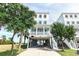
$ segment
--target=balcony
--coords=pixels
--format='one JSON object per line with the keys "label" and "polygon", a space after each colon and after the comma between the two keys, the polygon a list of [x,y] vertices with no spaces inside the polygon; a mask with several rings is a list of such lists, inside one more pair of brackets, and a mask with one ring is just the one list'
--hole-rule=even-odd
{"label": "balcony", "polygon": [[34,32],[31,32],[30,35],[49,35],[49,32],[36,32],[38,33]]}
{"label": "balcony", "polygon": [[31,32],[30,35],[36,35],[36,32]]}
{"label": "balcony", "polygon": [[37,35],[43,35],[43,32],[37,32]]}

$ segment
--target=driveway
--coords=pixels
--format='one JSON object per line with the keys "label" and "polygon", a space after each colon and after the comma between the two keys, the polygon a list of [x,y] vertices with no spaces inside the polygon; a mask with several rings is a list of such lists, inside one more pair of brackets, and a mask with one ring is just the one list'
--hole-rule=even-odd
{"label": "driveway", "polygon": [[54,51],[48,48],[44,47],[42,48],[28,48],[27,50],[23,52],[16,56],[61,56],[61,55]]}

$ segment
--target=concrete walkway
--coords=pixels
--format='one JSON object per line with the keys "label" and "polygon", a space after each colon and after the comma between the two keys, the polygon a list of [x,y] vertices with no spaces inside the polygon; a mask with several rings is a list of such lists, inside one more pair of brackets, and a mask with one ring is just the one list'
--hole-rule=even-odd
{"label": "concrete walkway", "polygon": [[45,47],[43,48],[29,48],[25,51],[21,53],[18,55],[16,56],[62,56],[56,52],[51,50],[51,49]]}

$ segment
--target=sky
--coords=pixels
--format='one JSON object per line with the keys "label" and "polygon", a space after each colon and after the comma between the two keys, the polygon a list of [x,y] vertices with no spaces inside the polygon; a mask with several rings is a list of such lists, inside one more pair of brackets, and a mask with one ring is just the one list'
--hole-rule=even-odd
{"label": "sky", "polygon": [[36,12],[49,12],[50,18],[50,22],[53,21],[53,22],[57,20],[61,14],[61,13],[66,12],[64,13],[69,12],[73,12],[71,13],[77,12],[78,14],[79,10],[79,4],[71,4],[67,3],[69,4],[65,3],[57,3],[59,4],[55,3],[50,4],[52,3],[26,3],[28,4],[24,4],[24,5],[29,7],[30,9],[35,11]]}
{"label": "sky", "polygon": [[[65,3],[51,3],[53,4],[49,3],[27,3],[22,5],[29,7],[30,9],[35,11],[36,12],[49,12],[49,18],[50,20],[48,21],[52,22],[50,21],[54,22],[58,19],[62,12],[63,13],[67,13],[65,12],[72,13],[79,13],[79,4],[73,4],[69,3],[71,4],[67,3],[69,4]],[[6,35],[7,39],[9,37],[12,37],[12,33],[8,32],[4,29],[2,28],[0,31],[0,38],[2,35]],[[16,42],[20,41],[19,40],[19,38],[17,38],[17,35],[15,35],[14,40]]]}

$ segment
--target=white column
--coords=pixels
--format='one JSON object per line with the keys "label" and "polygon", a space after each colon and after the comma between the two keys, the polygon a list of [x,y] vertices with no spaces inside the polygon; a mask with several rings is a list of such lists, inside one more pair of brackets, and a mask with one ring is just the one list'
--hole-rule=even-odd
{"label": "white column", "polygon": [[50,46],[52,49],[52,45],[51,41],[52,41],[50,37]]}
{"label": "white column", "polygon": [[45,27],[43,27],[43,35],[45,35]]}
{"label": "white column", "polygon": [[37,36],[37,32],[38,28],[36,26],[36,34]]}
{"label": "white column", "polygon": [[27,48],[29,48],[29,38],[27,38]]}
{"label": "white column", "polygon": [[51,46],[51,37],[49,41],[50,43],[50,48]]}
{"label": "white column", "polygon": [[76,45],[76,49],[78,49],[78,46],[76,37],[75,35],[74,41]]}

